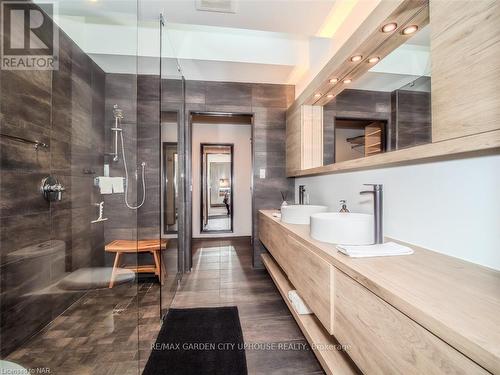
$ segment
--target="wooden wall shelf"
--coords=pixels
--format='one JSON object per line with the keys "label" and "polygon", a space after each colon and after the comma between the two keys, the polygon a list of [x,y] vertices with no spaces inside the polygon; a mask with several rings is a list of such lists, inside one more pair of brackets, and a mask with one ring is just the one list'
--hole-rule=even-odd
{"label": "wooden wall shelf", "polygon": [[414,164],[436,160],[441,160],[452,159],[465,154],[487,152],[500,153],[500,130],[497,130],[488,132],[437,142],[385,153],[381,153],[371,156],[308,169],[291,171],[288,172],[288,177],[299,177],[340,173],[357,170],[364,170],[385,167]]}

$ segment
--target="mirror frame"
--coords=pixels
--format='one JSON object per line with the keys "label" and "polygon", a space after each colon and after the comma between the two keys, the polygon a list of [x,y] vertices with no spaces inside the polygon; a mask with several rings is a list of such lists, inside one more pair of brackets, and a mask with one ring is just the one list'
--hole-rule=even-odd
{"label": "mirror frame", "polygon": [[[234,188],[234,143],[228,143],[220,142],[222,143],[201,142],[200,145],[200,234],[232,233],[234,233]],[[203,192],[203,184],[207,183],[204,179],[204,168],[206,168],[204,161],[204,146],[217,146],[226,147],[230,148],[231,161],[230,170],[231,188],[230,205],[230,229],[224,230],[204,230],[203,214],[204,205]]]}
{"label": "mirror frame", "polygon": [[[288,145],[289,133],[298,132],[293,127],[292,120],[303,104],[323,106],[341,92],[346,86],[343,82],[344,78],[357,79],[374,65],[367,63],[367,59],[377,55],[381,60],[410,37],[400,33],[406,26],[417,24],[420,30],[429,23],[430,4],[428,0],[402,0],[394,2],[381,2],[368,18],[360,26],[297,98],[287,111],[287,149],[297,145]],[[287,177],[295,177],[328,174],[356,170],[416,163],[436,159],[459,158],[462,154],[474,152],[482,154],[493,151],[497,152],[500,147],[500,127],[490,130],[448,139],[434,140],[434,128],[432,143],[425,144],[408,148],[342,162],[305,169],[300,169],[287,160]],[[398,27],[391,33],[381,33],[381,26],[392,22],[397,23]],[[431,60],[434,68],[435,62],[433,58],[436,47],[431,36]],[[361,61],[353,63],[350,58],[355,55],[363,55]],[[492,48],[481,52],[488,57],[495,53]],[[433,127],[435,124],[436,110],[432,104]],[[440,114],[441,118],[450,115],[448,111]],[[338,78],[338,83],[330,83],[331,78]],[[434,81],[446,77],[437,77],[432,73]],[[455,48],[467,48],[459,43]],[[496,79],[493,74],[489,79]],[[478,104],[477,111],[481,110]]]}

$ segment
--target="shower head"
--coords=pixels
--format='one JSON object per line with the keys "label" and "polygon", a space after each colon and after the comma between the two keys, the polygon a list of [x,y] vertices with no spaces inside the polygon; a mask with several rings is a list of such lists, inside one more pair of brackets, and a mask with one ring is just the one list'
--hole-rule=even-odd
{"label": "shower head", "polygon": [[119,108],[117,104],[116,103],[113,107],[113,115],[115,118],[116,119],[123,119],[123,111],[120,109]]}

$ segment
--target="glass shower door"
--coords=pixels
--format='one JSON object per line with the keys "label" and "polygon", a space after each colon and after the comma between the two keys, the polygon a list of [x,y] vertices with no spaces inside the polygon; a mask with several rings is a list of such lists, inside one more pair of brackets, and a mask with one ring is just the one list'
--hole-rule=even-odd
{"label": "glass shower door", "polygon": [[161,53],[160,74],[161,79],[160,96],[160,124],[161,130],[158,144],[161,156],[161,192],[160,197],[161,217],[161,229],[162,237],[167,243],[166,250],[162,259],[167,273],[167,277],[161,289],[161,309],[163,314],[167,311],[171,304],[178,286],[184,266],[183,262],[185,230],[184,197],[184,173],[183,138],[185,82],[170,34],[163,18],[160,24]]}
{"label": "glass shower door", "polygon": [[[122,1],[117,13],[93,3],[60,2],[55,15],[31,2],[21,1],[16,6],[27,17],[35,14],[44,18],[54,35],[39,35],[39,39],[50,44],[58,55],[54,70],[0,68],[0,316],[1,372],[25,368],[31,373],[76,374],[139,373],[139,330],[154,332],[159,322],[158,307],[156,320],[139,325],[139,299],[142,307],[149,298],[157,307],[160,302],[137,276],[138,265],[137,242],[143,233],[138,232],[139,210],[131,208],[142,202],[141,163],[137,99],[139,83],[137,53],[138,9],[135,1]],[[11,19],[11,30],[22,28],[23,16]],[[87,41],[100,41],[99,49]]]}

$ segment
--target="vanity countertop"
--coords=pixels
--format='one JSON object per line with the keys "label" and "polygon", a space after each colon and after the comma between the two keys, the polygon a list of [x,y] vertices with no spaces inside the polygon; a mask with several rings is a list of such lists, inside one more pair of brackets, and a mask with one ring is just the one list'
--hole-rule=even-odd
{"label": "vanity countertop", "polygon": [[[305,244],[314,252],[357,281],[378,296],[492,373],[500,373],[500,271],[495,270],[405,243],[415,251],[413,255],[365,258],[350,258],[337,251],[334,245],[314,240],[309,233],[309,225],[286,224],[271,215],[278,211],[268,210],[260,210],[261,214],[280,224],[291,236]],[[395,242],[402,242],[387,238]]]}

